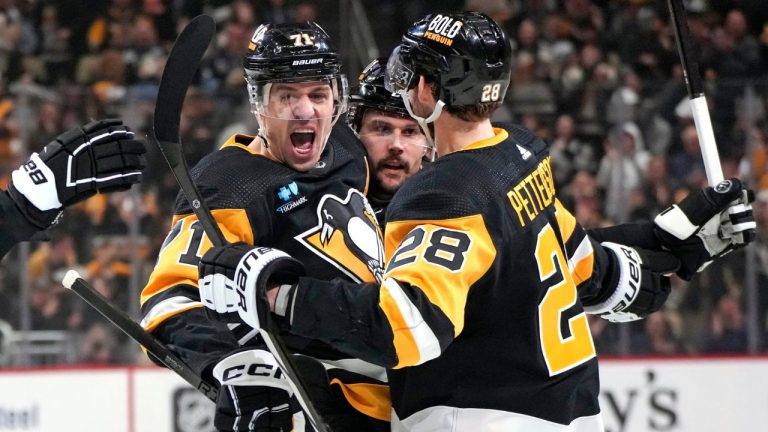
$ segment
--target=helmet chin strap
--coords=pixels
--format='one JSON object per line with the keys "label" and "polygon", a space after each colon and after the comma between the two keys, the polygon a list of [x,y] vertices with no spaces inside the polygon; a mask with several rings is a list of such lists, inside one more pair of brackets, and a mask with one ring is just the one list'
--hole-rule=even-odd
{"label": "helmet chin strap", "polygon": [[407,90],[400,90],[399,93],[405,107],[410,116],[415,120],[416,120],[426,137],[429,148],[432,150],[431,161],[434,161],[436,157],[436,145],[429,128],[429,123],[434,123],[441,114],[445,104],[442,100],[438,100],[432,113],[426,118],[418,116],[413,112],[408,96]]}

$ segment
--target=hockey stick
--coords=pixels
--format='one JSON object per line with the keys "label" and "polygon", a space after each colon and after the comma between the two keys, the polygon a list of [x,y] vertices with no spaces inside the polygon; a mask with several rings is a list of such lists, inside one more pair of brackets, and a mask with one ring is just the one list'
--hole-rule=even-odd
{"label": "hockey stick", "polygon": [[190,384],[214,402],[216,401],[218,392],[217,388],[202,379],[195,371],[176,356],[163,344],[132,319],[125,313],[115,308],[98,292],[74,270],[69,270],[63,280],[63,285],[73,291],[127,335],[142,346],[167,367],[175,372]]}
{"label": "hockey stick", "polygon": [[687,22],[687,18],[683,0],[668,0],[669,9],[676,37],[678,51],[683,69],[690,103],[694,121],[698,135],[707,178],[710,185],[714,186],[724,179],[707,102],[705,96],[699,68],[699,61],[693,49],[693,44]]}
{"label": "hockey stick", "polygon": [[[687,89],[708,181],[711,186],[716,187],[724,178],[706,99],[699,69],[699,61],[694,51],[683,0],[668,0],[669,10],[675,32],[679,54],[683,68]],[[739,242],[743,244],[749,243],[754,235],[756,226],[754,220],[750,221],[752,214],[752,209],[749,203],[749,195],[745,190],[745,197],[740,201],[736,201],[727,210],[732,223],[727,236],[738,236]]]}
{"label": "hockey stick", "polygon": [[[191,21],[178,37],[170,53],[162,75],[155,108],[152,138],[159,148],[184,194],[191,205],[193,211],[202,225],[206,234],[214,246],[222,246],[228,244],[190,175],[179,136],[179,125],[184,98],[200,62],[215,32],[215,24],[211,16],[201,15]],[[312,404],[304,385],[288,352],[279,336],[276,323],[267,316],[264,319],[269,330],[260,329],[259,331],[270,351],[275,357],[283,370],[296,398],[307,415],[307,419],[317,432],[327,432],[328,428]]]}

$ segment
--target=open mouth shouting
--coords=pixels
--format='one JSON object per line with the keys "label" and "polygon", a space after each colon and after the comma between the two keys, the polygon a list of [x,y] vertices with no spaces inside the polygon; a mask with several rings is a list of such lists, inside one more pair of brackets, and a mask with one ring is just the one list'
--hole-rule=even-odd
{"label": "open mouth shouting", "polygon": [[291,151],[294,159],[300,162],[306,162],[315,157],[321,146],[316,141],[318,134],[314,129],[303,127],[295,130],[290,134],[290,138],[292,146]]}

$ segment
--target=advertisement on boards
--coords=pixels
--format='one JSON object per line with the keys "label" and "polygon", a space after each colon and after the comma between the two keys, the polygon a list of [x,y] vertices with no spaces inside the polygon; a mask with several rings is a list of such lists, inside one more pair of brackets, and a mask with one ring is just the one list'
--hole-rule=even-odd
{"label": "advertisement on boards", "polygon": [[[95,431],[126,432],[213,432],[213,403],[170,371],[154,367],[132,368],[81,368],[38,370],[0,370],[0,432],[72,432]],[[768,358],[690,359],[666,359],[601,360],[601,388],[600,401],[606,432],[751,432],[764,429],[761,425],[768,424],[768,367]]]}

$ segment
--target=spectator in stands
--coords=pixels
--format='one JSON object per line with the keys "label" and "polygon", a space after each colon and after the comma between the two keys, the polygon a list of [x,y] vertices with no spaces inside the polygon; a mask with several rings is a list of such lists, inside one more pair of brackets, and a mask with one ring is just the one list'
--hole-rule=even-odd
{"label": "spectator in stands", "polygon": [[79,353],[80,361],[87,364],[105,364],[114,363],[119,360],[117,352],[119,347],[113,330],[110,326],[102,321],[94,324],[86,330],[79,347]]}
{"label": "spectator in stands", "polygon": [[716,129],[729,138],[736,135],[737,105],[737,99],[743,96],[743,92],[747,85],[752,85],[750,77],[762,67],[760,47],[755,37],[747,33],[747,24],[745,16],[741,10],[733,9],[725,16],[722,26],[716,28],[712,34],[713,51],[711,61],[711,73],[718,77],[718,85],[711,98],[717,109],[713,111],[712,116]]}
{"label": "spectator in stands", "polygon": [[633,354],[654,355],[672,355],[683,354],[685,350],[672,324],[673,320],[671,315],[664,311],[660,311],[659,313],[653,314],[642,322],[644,331],[642,334],[634,336],[631,350]]}
{"label": "spectator in stands", "polygon": [[571,181],[576,172],[581,171],[596,172],[597,164],[595,152],[593,148],[589,143],[582,140],[576,136],[577,128],[574,120],[572,116],[568,114],[562,114],[556,119],[554,136],[552,140],[550,150],[556,188],[561,189]]}
{"label": "spectator in stands", "polygon": [[670,177],[693,188],[706,183],[706,174],[703,164],[697,131],[694,124],[688,124],[682,130],[680,137],[682,144],[682,150],[672,155],[670,159]]}
{"label": "spectator in stands", "polygon": [[674,192],[680,185],[677,181],[669,177],[668,170],[668,163],[665,156],[654,156],[649,159],[647,167],[646,178],[643,188],[648,206],[654,215],[673,204]]}
{"label": "spectator in stands", "polygon": [[747,339],[746,326],[743,309],[739,301],[731,296],[726,295],[719,300],[712,316],[711,323],[711,338],[705,347],[705,351],[711,353],[743,353],[747,351]]}
{"label": "spectator in stands", "polygon": [[617,222],[625,222],[628,216],[626,204],[626,198],[630,191],[641,189],[645,180],[649,155],[645,149],[644,142],[640,131],[635,123],[627,122],[613,131],[605,141],[605,154],[600,163],[597,176],[599,184],[606,192],[606,202],[605,207],[607,216]]}

